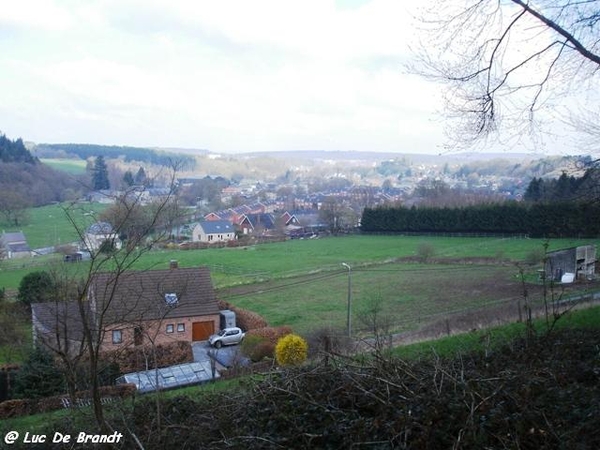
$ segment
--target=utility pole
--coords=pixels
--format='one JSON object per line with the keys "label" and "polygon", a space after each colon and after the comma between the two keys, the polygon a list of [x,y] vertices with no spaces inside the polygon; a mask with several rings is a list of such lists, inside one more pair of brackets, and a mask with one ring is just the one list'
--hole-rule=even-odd
{"label": "utility pole", "polygon": [[351,266],[345,263],[342,263],[342,266],[348,269],[348,281],[347,304],[347,334],[350,339],[351,337],[351,304],[352,296],[351,273]]}

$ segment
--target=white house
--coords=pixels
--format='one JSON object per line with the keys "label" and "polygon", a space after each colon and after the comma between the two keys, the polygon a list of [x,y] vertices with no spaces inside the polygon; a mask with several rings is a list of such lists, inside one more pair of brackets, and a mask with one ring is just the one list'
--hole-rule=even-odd
{"label": "white house", "polygon": [[111,224],[107,222],[97,222],[93,224],[86,230],[84,238],[84,245],[87,250],[93,253],[101,248],[102,244],[106,241],[113,241],[115,249],[120,249],[122,244]]}
{"label": "white house", "polygon": [[208,243],[223,242],[235,239],[235,230],[233,225],[230,221],[224,220],[213,220],[209,221],[202,221],[195,225],[192,231],[192,242],[204,242]]}

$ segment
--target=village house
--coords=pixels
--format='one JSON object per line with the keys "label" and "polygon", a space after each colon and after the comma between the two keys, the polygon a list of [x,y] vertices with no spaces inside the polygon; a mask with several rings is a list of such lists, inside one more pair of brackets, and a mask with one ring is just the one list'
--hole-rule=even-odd
{"label": "village house", "polygon": [[7,259],[12,259],[28,257],[32,256],[32,252],[23,233],[19,231],[20,232],[3,232],[0,238],[0,247]]}
{"label": "village house", "polygon": [[212,220],[210,221],[203,221],[196,224],[192,231],[192,242],[202,242],[209,243],[224,242],[236,239],[234,226],[229,220]]}
{"label": "village house", "polygon": [[104,243],[108,241],[113,243],[115,249],[120,249],[122,244],[111,224],[107,222],[96,222],[88,227],[85,232],[83,239],[83,247],[91,253],[98,251]]}
{"label": "village house", "polygon": [[[170,268],[165,270],[132,271],[124,273],[117,279],[112,272],[95,274],[89,287],[84,305],[84,311],[92,332],[101,339],[101,350],[106,351],[152,343],[156,345],[177,341],[191,342],[205,340],[219,328],[220,320],[219,309],[208,268],[181,268],[173,261]],[[82,342],[84,323],[77,302],[49,302],[32,304],[32,319],[34,340],[51,348],[67,348],[76,349]]]}

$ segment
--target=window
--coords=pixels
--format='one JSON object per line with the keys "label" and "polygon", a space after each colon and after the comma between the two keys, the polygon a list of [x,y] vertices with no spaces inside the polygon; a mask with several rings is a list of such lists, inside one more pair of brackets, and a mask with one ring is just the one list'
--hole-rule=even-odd
{"label": "window", "polygon": [[174,325],[172,324],[167,324],[166,327],[166,333],[173,333],[174,331]]}
{"label": "window", "polygon": [[177,326],[177,331],[180,332],[184,332],[185,330],[185,324],[183,323],[178,323]]}
{"label": "window", "polygon": [[114,344],[118,344],[122,343],[122,330],[113,330],[112,333],[112,343]]}

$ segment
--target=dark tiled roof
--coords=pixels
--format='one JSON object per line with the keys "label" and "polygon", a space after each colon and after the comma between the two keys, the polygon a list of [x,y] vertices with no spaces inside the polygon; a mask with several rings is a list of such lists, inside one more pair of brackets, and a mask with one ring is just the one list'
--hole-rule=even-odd
{"label": "dark tiled roof", "polygon": [[91,225],[90,225],[87,231],[88,234],[99,235],[109,234],[113,233],[113,228],[111,224],[107,222],[97,222]]}
{"label": "dark tiled roof", "polygon": [[267,213],[261,213],[259,214],[249,214],[246,216],[254,228],[261,226],[266,229],[271,229],[275,227],[275,221],[272,215]]}
{"label": "dark tiled roof", "polygon": [[235,231],[233,226],[231,222],[226,220],[216,220],[212,221],[207,221],[199,222],[199,224],[202,228],[206,234],[228,233],[232,233]]}
{"label": "dark tiled roof", "polygon": [[[33,303],[31,306],[34,325],[37,325],[38,331],[56,338],[57,330],[63,339],[79,341],[83,340],[83,323],[77,301],[59,302]],[[88,314],[90,310],[86,309],[88,305],[86,301],[84,304],[84,314]]]}
{"label": "dark tiled roof", "polygon": [[[219,310],[208,268],[177,268],[173,269],[132,272],[123,273],[116,281],[114,273],[105,273],[97,274],[92,281],[90,296],[94,308],[98,313],[104,306],[106,310],[104,320],[105,324],[133,321],[218,314]],[[169,294],[175,294],[178,301],[174,302]]]}
{"label": "dark tiled roof", "polygon": [[16,243],[21,243],[26,242],[26,238],[22,232],[4,232],[0,237],[2,240],[6,245]]}

